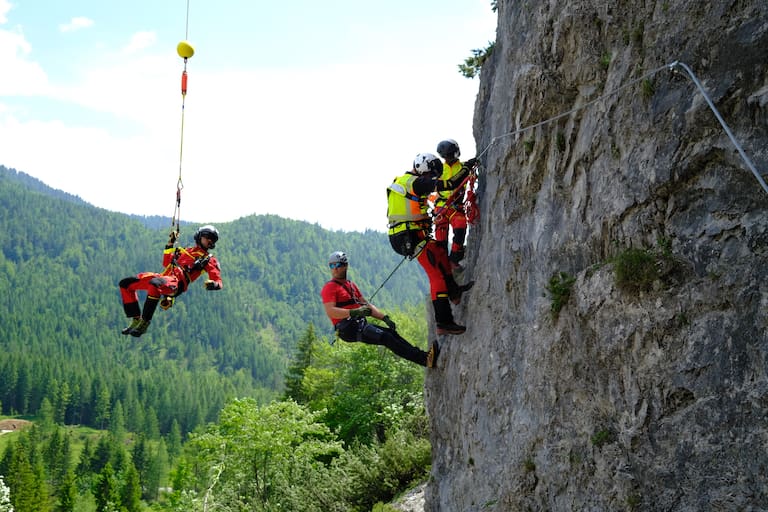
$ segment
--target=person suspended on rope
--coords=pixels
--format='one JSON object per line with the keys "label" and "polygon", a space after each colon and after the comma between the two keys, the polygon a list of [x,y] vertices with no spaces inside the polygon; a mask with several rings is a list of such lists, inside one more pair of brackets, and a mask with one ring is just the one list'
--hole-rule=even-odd
{"label": "person suspended on rope", "polygon": [[454,190],[470,172],[465,166],[458,174],[447,180],[439,179],[443,169],[442,163],[438,157],[430,153],[421,153],[416,156],[411,170],[395,179],[387,189],[388,201],[388,232],[390,244],[395,252],[412,259],[416,258],[423,268],[429,280],[431,300],[433,304],[435,321],[438,334],[461,334],[466,331],[466,326],[458,325],[454,320],[451,304],[460,304],[462,294],[473,286],[473,280],[461,286],[454,279],[446,248],[431,237],[431,219],[428,213],[427,198],[432,191]]}
{"label": "person suspended on rope", "polygon": [[[171,308],[175,298],[186,291],[189,285],[200,277],[204,271],[208,275],[204,283],[205,289],[210,291],[222,289],[223,285],[221,278],[220,266],[215,256],[208,251],[213,250],[219,238],[219,231],[212,224],[199,227],[194,236],[195,245],[184,248],[175,248],[178,231],[172,231],[163,253],[164,270],[160,273],[152,272],[145,272],[120,280],[119,285],[124,311],[127,317],[132,319],[130,325],[122,330],[122,334],[139,337],[146,332],[158,305],[165,309]],[[147,293],[142,312],[139,305],[138,290],[143,290]]]}
{"label": "person suspended on rope", "polygon": [[[463,190],[444,190],[436,192],[435,204],[434,233],[435,241],[444,246],[449,255],[452,270],[462,270],[463,268],[460,263],[464,258],[465,252],[465,241],[467,230],[467,217],[464,208],[465,195]],[[473,158],[464,163],[459,160],[460,148],[456,141],[452,139],[440,141],[437,147],[437,152],[444,161],[440,181],[448,181],[461,173],[464,168],[473,169],[477,161]],[[452,242],[449,250],[449,227],[452,231]]]}
{"label": "person suspended on rope", "polygon": [[[396,332],[396,323],[374,305],[366,301],[356,284],[347,277],[349,263],[347,255],[341,251],[336,251],[330,254],[328,262],[332,279],[322,287],[321,296],[325,311],[339,337],[346,342],[362,342],[368,344],[384,346],[400,357],[425,367],[434,367],[439,353],[437,341],[432,342],[428,353],[414,346]],[[386,324],[386,328],[368,323],[365,317],[369,316],[381,320]]]}

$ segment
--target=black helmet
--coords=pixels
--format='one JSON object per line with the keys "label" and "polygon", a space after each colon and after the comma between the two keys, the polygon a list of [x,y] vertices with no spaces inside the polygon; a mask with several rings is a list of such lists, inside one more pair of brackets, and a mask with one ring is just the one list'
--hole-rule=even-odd
{"label": "black helmet", "polygon": [[460,155],[460,150],[458,145],[456,141],[452,139],[448,139],[440,142],[437,147],[437,152],[443,159],[448,160],[457,160]]}
{"label": "black helmet", "polygon": [[219,240],[219,235],[218,231],[214,226],[210,225],[206,225],[199,228],[198,229],[194,236],[194,239],[198,246],[200,243],[200,239],[203,235],[210,240],[210,243],[207,249],[211,249],[215,248],[215,243]]}

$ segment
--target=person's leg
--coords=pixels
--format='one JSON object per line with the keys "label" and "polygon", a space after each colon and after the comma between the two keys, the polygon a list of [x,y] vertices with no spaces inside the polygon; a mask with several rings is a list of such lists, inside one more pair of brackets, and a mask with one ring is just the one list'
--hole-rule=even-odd
{"label": "person's leg", "polygon": [[464,249],[467,227],[467,220],[464,212],[460,210],[456,210],[454,215],[450,218],[450,223],[453,233],[451,248],[449,259],[453,265],[452,266],[454,269],[460,266],[459,263],[464,257]]}
{"label": "person's leg", "polygon": [[435,219],[434,226],[434,238],[437,243],[441,246],[445,248],[446,252],[448,251],[449,226],[450,224],[449,220],[445,215],[440,215]]}
{"label": "person's leg", "polygon": [[384,346],[400,357],[425,367],[427,360],[427,353],[411,344],[394,331],[388,328],[383,328],[370,324],[366,324],[362,330],[362,337],[361,341],[368,344],[380,345]]}

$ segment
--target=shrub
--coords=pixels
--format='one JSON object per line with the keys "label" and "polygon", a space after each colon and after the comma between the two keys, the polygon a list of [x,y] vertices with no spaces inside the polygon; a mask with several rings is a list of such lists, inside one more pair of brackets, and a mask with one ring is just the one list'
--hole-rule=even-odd
{"label": "shrub", "polygon": [[655,280],[659,278],[657,259],[650,251],[642,249],[628,249],[617,256],[615,261],[616,283],[619,288],[627,292],[648,291],[650,290]]}
{"label": "shrub", "polygon": [[572,286],[576,278],[564,272],[560,272],[552,275],[546,288],[546,290],[550,293],[552,300],[551,307],[551,311],[556,318],[562,308],[569,299]]}

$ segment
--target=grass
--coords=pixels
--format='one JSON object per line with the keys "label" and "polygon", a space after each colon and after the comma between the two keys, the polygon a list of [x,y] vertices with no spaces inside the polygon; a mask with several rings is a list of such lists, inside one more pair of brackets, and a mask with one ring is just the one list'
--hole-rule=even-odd
{"label": "grass", "polygon": [[552,301],[550,309],[555,319],[569,299],[572,287],[575,281],[575,277],[571,276],[565,272],[560,271],[552,275],[546,288],[546,289],[550,294]]}
{"label": "grass", "polygon": [[603,429],[595,433],[590,439],[593,445],[599,448],[605,445],[614,441],[615,437],[612,431],[607,429]]}
{"label": "grass", "polygon": [[643,249],[627,249],[618,255],[615,260],[616,285],[623,291],[628,292],[648,291],[652,289],[654,281],[659,278],[659,274],[656,256],[650,251]]}

